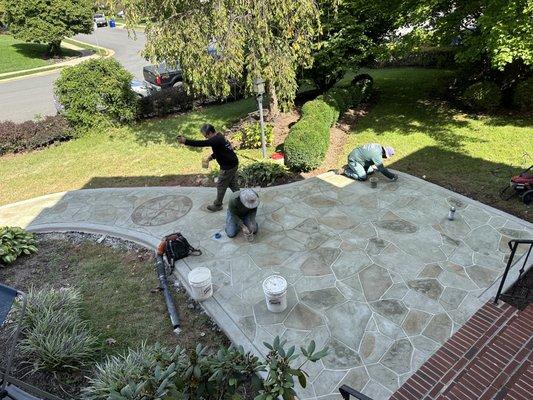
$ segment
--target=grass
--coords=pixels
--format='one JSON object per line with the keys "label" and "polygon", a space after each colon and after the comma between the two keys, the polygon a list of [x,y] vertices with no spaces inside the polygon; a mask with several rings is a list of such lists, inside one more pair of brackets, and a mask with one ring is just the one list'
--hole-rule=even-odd
{"label": "grass", "polygon": [[96,51],[94,52],[99,55],[104,56],[108,54],[108,50],[102,47],[96,46],[70,38],[67,38],[62,41],[82,48],[84,49]]}
{"label": "grass", "polygon": [[[508,184],[510,177],[533,164],[533,117],[510,115],[489,116],[469,114],[454,108],[446,103],[432,100],[431,92],[440,79],[451,72],[433,69],[402,68],[364,71],[373,75],[379,98],[368,114],[359,121],[349,137],[344,153],[348,154],[353,148],[368,142],[377,142],[395,147],[396,155],[389,164],[393,168],[425,179],[530,221],[533,217],[526,206],[516,198],[506,202],[498,197],[499,189]],[[339,167],[347,161],[344,156],[339,159]]]}
{"label": "grass", "polygon": [[[208,154],[210,149],[188,148],[177,144],[175,138],[179,133],[189,137],[199,137],[199,127],[206,122],[212,123],[218,129],[223,129],[245,114],[255,109],[255,102],[251,99],[214,106],[185,114],[157,120],[151,120],[125,127],[96,130],[80,138],[41,150],[23,154],[7,155],[0,157],[0,175],[2,179],[0,194],[0,205],[55,192],[84,188],[128,186],[149,186],[179,184],[189,184],[199,174],[208,174],[207,170],[201,170],[201,159]],[[260,150],[246,150],[238,153],[243,161],[260,157]]]}
{"label": "grass", "polygon": [[[47,44],[28,43],[15,39],[11,35],[0,34],[0,63],[0,73],[16,72],[16,71],[47,66],[53,63],[53,59],[46,59]],[[79,52],[67,48],[63,48],[63,56],[70,57],[79,55]]]}
{"label": "grass", "polygon": [[[36,289],[53,287],[57,288],[73,286],[80,289],[82,296],[82,314],[93,331],[100,338],[101,348],[94,362],[105,359],[106,355],[122,353],[129,347],[137,347],[144,341],[150,344],[159,343],[172,347],[178,345],[188,350],[194,349],[199,342],[215,349],[230,344],[221,331],[213,330],[209,318],[199,311],[199,307],[191,302],[183,290],[172,291],[183,328],[178,337],[173,333],[163,296],[156,288],[160,285],[154,269],[153,251],[136,247],[130,250],[123,245],[116,246],[115,242],[96,243],[94,236],[79,237],[66,234],[39,235],[39,252],[29,257],[21,257],[12,265],[0,268],[0,282],[27,291],[31,286]],[[93,375],[91,364],[86,369],[74,374],[53,375],[45,372],[26,375],[24,381],[59,395],[64,394],[63,389],[67,388],[71,398],[81,398],[75,394],[86,382],[85,376]],[[21,377],[27,372],[29,360],[20,358],[15,361],[16,376]],[[0,346],[3,339],[0,334]]]}

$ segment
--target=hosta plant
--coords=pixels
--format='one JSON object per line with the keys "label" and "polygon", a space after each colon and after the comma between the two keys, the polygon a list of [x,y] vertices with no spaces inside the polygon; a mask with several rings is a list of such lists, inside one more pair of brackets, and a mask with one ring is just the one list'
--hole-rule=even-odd
{"label": "hosta plant", "polygon": [[0,264],[9,264],[15,261],[20,255],[28,255],[37,252],[36,240],[32,234],[19,227],[5,227],[0,227]]}

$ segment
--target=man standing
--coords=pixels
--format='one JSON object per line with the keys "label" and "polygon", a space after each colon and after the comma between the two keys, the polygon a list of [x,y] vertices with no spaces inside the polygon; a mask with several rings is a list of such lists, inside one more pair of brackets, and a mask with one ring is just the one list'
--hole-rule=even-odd
{"label": "man standing", "polygon": [[187,139],[180,135],[177,139],[179,143],[194,147],[212,147],[212,154],[203,160],[203,166],[207,168],[211,160],[215,159],[220,166],[220,172],[217,184],[217,195],[216,199],[212,205],[208,205],[207,209],[214,212],[222,210],[222,206],[225,193],[228,187],[234,192],[239,190],[237,182],[238,158],[230,143],[221,133],[217,133],[214,127],[210,124],[204,124],[200,130],[206,140],[195,140]]}
{"label": "man standing", "polygon": [[383,158],[389,159],[396,153],[392,147],[383,147],[382,145],[375,143],[367,144],[354,149],[348,156],[348,164],[344,170],[344,174],[349,177],[361,181],[365,181],[367,178],[367,174],[371,174],[376,169],[388,178],[394,181],[398,179],[397,175],[389,171],[383,164]]}
{"label": "man standing", "polygon": [[258,229],[258,225],[255,219],[259,202],[258,194],[252,189],[244,189],[237,192],[233,193],[228,205],[225,233],[231,238],[235,237],[241,228],[246,238],[253,238],[253,234],[257,233]]}

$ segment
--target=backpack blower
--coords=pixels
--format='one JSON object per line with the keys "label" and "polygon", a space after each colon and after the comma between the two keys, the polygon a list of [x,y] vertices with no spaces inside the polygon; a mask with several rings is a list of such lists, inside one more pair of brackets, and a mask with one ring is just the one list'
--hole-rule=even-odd
{"label": "backpack blower", "polygon": [[511,177],[509,185],[506,185],[500,192],[500,197],[504,200],[508,200],[517,195],[521,198],[522,202],[527,205],[533,203],[533,173],[529,171],[533,170],[533,165],[527,169],[522,172],[518,175]]}

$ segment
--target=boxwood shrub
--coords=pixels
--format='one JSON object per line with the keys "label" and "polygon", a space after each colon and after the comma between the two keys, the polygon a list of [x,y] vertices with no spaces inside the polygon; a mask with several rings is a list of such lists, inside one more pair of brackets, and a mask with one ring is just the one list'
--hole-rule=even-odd
{"label": "boxwood shrub", "polygon": [[330,135],[330,128],[347,109],[359,103],[363,98],[363,89],[369,90],[368,85],[356,84],[347,88],[335,87],[316,99],[304,104],[301,111],[301,118],[291,129],[284,143],[285,161],[289,169],[296,172],[303,172],[315,169],[322,163],[329,147]]}

